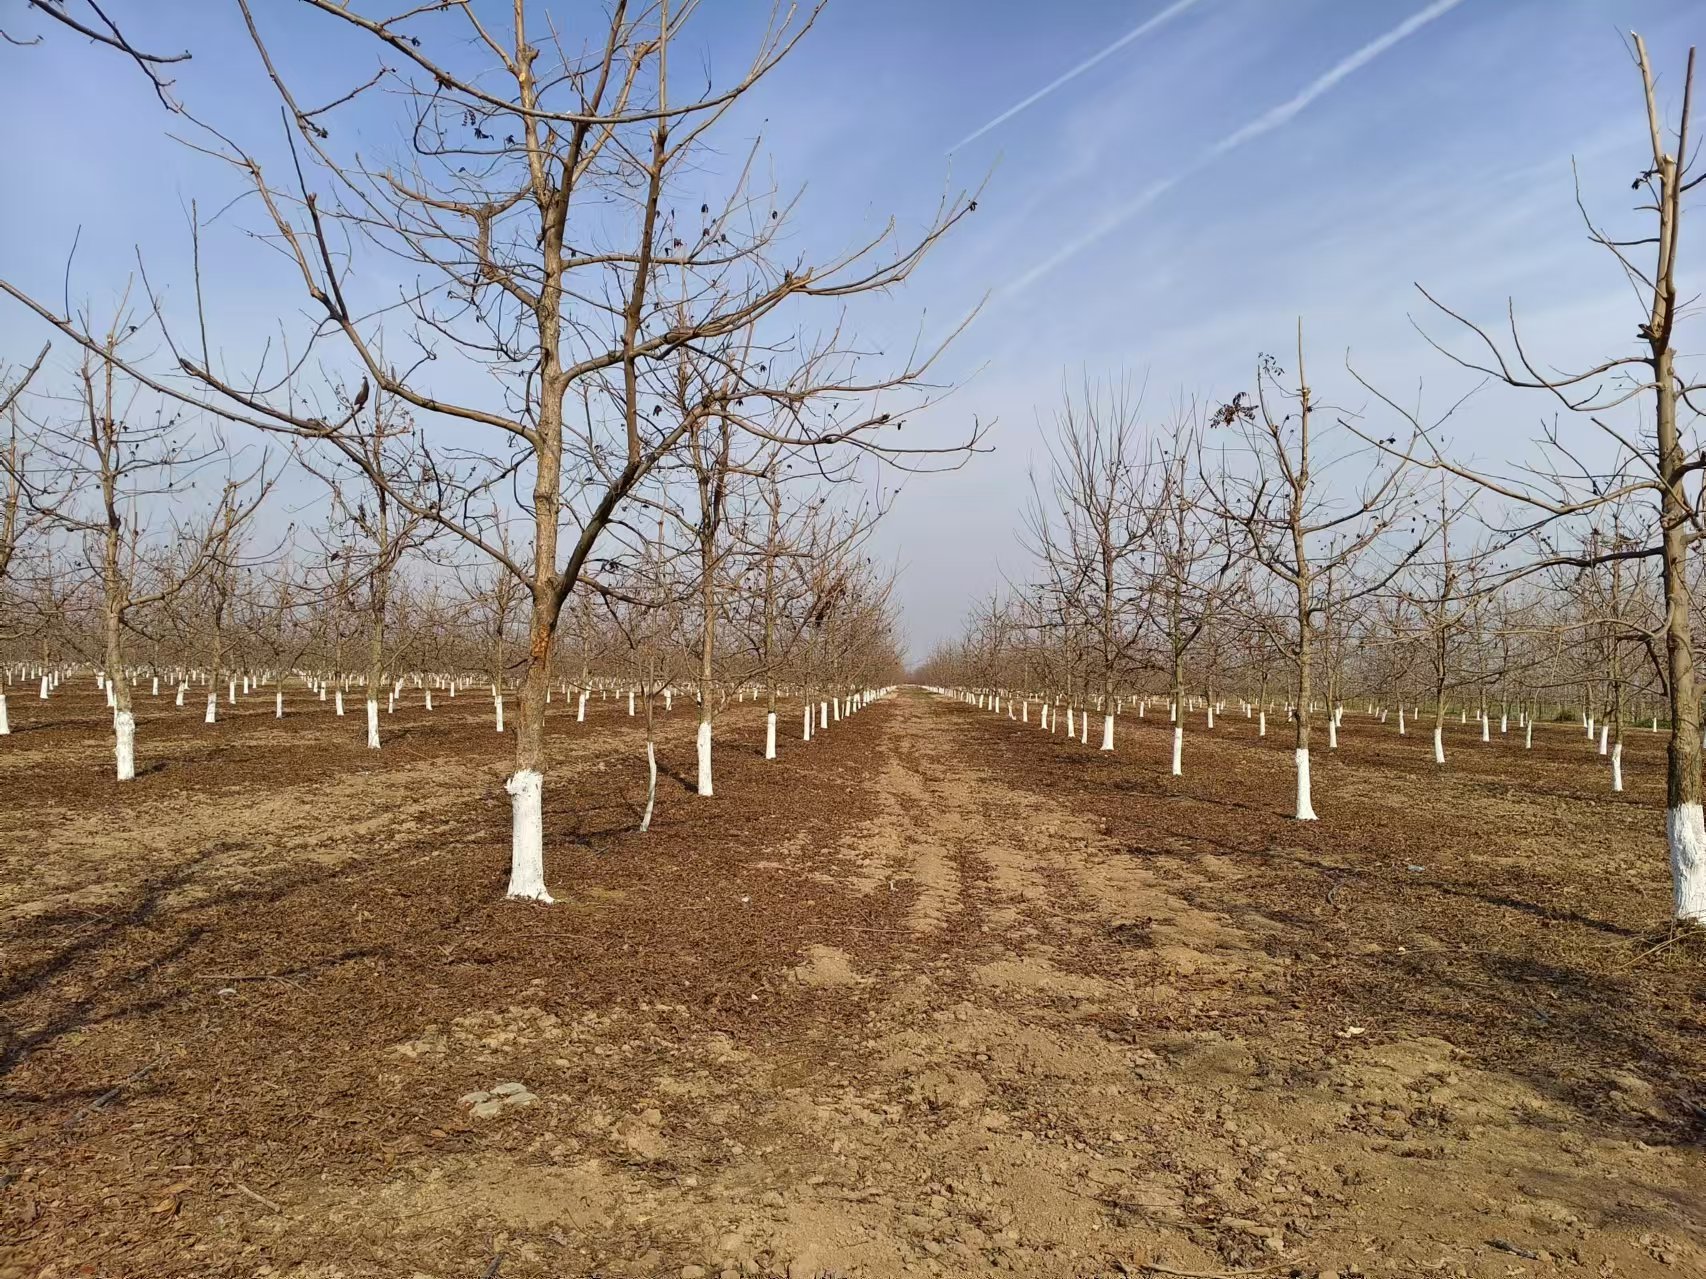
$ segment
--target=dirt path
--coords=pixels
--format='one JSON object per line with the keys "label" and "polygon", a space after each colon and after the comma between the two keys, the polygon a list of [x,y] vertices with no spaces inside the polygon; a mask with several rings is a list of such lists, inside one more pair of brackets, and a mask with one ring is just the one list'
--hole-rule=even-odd
{"label": "dirt path", "polygon": [[[30,1151],[38,1162],[75,1160],[89,1182],[147,1164],[158,1188],[142,1203],[26,1174],[36,1228],[106,1229],[93,1274],[237,1274],[345,1277],[827,1275],[1249,1273],[1382,1276],[1655,1275],[1698,1273],[1706,1252],[1701,1154],[1649,1081],[1630,1071],[1593,1079],[1628,1123],[1601,1122],[1418,1017],[1359,1025],[1314,997],[1315,925],[1297,908],[1281,911],[1251,849],[1273,841],[1260,825],[1206,838],[1185,815],[1211,803],[1135,779],[1132,761],[1153,745],[1132,732],[1114,759],[920,693],[902,692],[774,766],[736,754],[711,806],[672,798],[662,832],[643,844],[619,835],[554,872],[569,882],[560,908],[518,911],[489,901],[500,853],[459,878],[417,878],[387,899],[404,918],[359,960],[234,993],[250,1022],[187,1004],[173,1023],[117,1021],[37,1069],[37,1078],[86,1052],[105,1062],[176,1037],[208,1060]],[[351,927],[318,879],[276,944],[301,949],[302,928],[349,947]],[[1269,763],[1230,743],[1193,746],[1193,762],[1259,780]],[[273,921],[242,915],[212,923],[265,954]],[[44,1274],[45,1250],[25,1245],[7,1276]],[[328,1021],[340,1036],[336,1063],[309,1059],[322,1038]]]}

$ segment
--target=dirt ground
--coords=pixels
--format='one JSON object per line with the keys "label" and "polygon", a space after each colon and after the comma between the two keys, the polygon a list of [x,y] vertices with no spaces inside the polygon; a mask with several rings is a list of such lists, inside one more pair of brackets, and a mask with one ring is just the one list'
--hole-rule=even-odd
{"label": "dirt ground", "polygon": [[274,721],[268,692],[209,730],[197,710],[141,697],[138,783],[114,786],[100,695],[89,687],[40,703],[14,689],[12,737],[0,741],[0,1275],[466,1279],[579,1276],[1191,1275],[1706,1275],[1706,953],[1693,941],[1667,944],[1660,736],[1632,733],[1621,797],[1577,727],[1545,726],[1532,751],[1452,725],[1447,769],[1432,766],[1427,739],[1350,714],[1340,752],[1316,751],[1317,825],[1290,822],[1290,743],[1235,714],[1187,730],[1185,778],[1168,778],[1166,718],[1122,716],[1113,755],[910,689],[801,744],[787,707],[780,761],[761,759],[762,715],[748,704],[718,721],[717,798],[691,795],[692,708],[680,700],[665,729],[658,826],[632,833],[644,779],[640,732],[618,701],[593,702],[584,726],[559,702],[545,808],[553,907],[506,905],[506,749],[478,692],[384,717],[385,750],[363,750],[363,725],[292,689],[290,717]]}

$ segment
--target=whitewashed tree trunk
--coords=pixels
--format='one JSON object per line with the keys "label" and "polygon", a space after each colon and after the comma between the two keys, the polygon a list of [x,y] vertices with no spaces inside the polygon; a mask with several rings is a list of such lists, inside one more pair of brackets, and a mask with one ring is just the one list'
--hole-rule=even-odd
{"label": "whitewashed tree trunk", "polygon": [[1338,746],[1338,725],[1336,716],[1329,716],[1327,725],[1328,731],[1328,742],[1330,750],[1336,750]]}
{"label": "whitewashed tree trunk", "polygon": [[345,714],[343,690],[339,688],[335,695],[335,712],[336,716],[341,717]]}
{"label": "whitewashed tree trunk", "polygon": [[1114,748],[1114,715],[1108,712],[1104,717],[1101,750],[1111,752]]}
{"label": "whitewashed tree trunk", "polygon": [[429,712],[433,711],[432,690],[429,688],[424,690],[425,709]]}
{"label": "whitewashed tree trunk", "polygon": [[812,736],[813,716],[813,708],[809,702],[804,706],[802,740],[809,742]]}
{"label": "whitewashed tree trunk", "polygon": [[151,696],[158,696],[159,692],[159,678],[156,676],[151,679]]}
{"label": "whitewashed tree trunk", "polygon": [[284,718],[284,700],[281,688],[275,691],[275,718]]}
{"label": "whitewashed tree trunk", "polygon": [[1176,776],[1182,775],[1182,752],[1183,730],[1182,725],[1175,724],[1172,733],[1172,746],[1171,775]]}
{"label": "whitewashed tree trunk", "polygon": [[49,680],[48,676],[44,674],[40,680],[40,691],[39,696],[40,700],[47,700],[49,697]]}
{"label": "whitewashed tree trunk", "polygon": [[1485,744],[1490,742],[1490,717],[1483,715],[1481,719],[1481,741]]}
{"label": "whitewashed tree trunk", "polygon": [[1080,715],[1080,734],[1079,739],[1081,744],[1087,745],[1088,737],[1088,729],[1089,715],[1087,710]]}
{"label": "whitewashed tree trunk", "polygon": [[1619,792],[1623,791],[1622,760],[1623,745],[1620,741],[1613,746],[1611,754],[1612,788],[1613,792]]}
{"label": "whitewashed tree trunk", "polygon": [[[1298,748],[1295,753],[1296,767],[1296,819],[1300,821],[1313,821],[1318,819],[1312,805],[1310,759],[1308,748]],[[1333,726],[1330,717],[1329,722],[1330,731]]]}
{"label": "whitewashed tree trunk", "polygon": [[712,727],[709,721],[701,720],[697,730],[697,794],[708,797],[713,795],[712,756]]}
{"label": "whitewashed tree trunk", "polygon": [[1069,703],[1066,709],[1066,735],[1069,739],[1075,736],[1075,725],[1074,710]]}
{"label": "whitewashed tree trunk", "polygon": [[1404,708],[1401,703],[1398,709],[1398,727],[1397,729],[1399,736],[1407,736],[1406,721]]}
{"label": "whitewashed tree trunk", "polygon": [[1601,723],[1600,730],[1598,748],[1598,753],[1603,756],[1608,753],[1608,734],[1609,730],[1608,725]]}
{"label": "whitewashed tree trunk", "polygon": [[118,782],[132,781],[135,777],[135,716],[127,710],[116,714],[114,722],[115,732],[116,775]]}
{"label": "whitewashed tree trunk", "polygon": [[777,716],[775,711],[767,712],[766,723],[766,735],[765,758],[768,760],[776,758],[776,742]]}
{"label": "whitewashed tree trunk", "polygon": [[369,749],[381,749],[379,731],[378,706],[376,699],[369,697],[366,702],[367,738],[367,745]]}
{"label": "whitewashed tree trunk", "polygon": [[635,715],[635,692],[631,688],[628,692],[627,703],[627,714],[631,717]]}
{"label": "whitewashed tree trunk", "polygon": [[1020,718],[1022,723],[1028,724],[1029,720],[1028,715],[1029,700],[1028,698],[1021,702],[1021,714]]}
{"label": "whitewashed tree trunk", "polygon": [[639,829],[641,833],[647,833],[655,805],[657,770],[655,743],[649,740],[646,744],[648,772],[648,786],[646,803]]}
{"label": "whitewashed tree trunk", "polygon": [[[495,731],[500,734],[504,733],[504,699],[501,695],[494,700],[495,720]],[[528,773],[533,770],[523,770]]]}
{"label": "whitewashed tree trunk", "polygon": [[584,689],[580,691],[577,702],[577,712],[576,717],[578,722],[584,723],[585,719],[587,700],[587,693]]}
{"label": "whitewashed tree trunk", "polygon": [[9,735],[11,731],[9,724],[8,708],[4,692],[0,690],[0,735]]}
{"label": "whitewashed tree trunk", "polygon": [[185,699],[188,687],[187,683],[180,683],[177,688],[175,703],[176,706],[181,707],[185,704]]}
{"label": "whitewashed tree trunk", "polygon": [[512,798],[512,866],[507,896],[512,899],[533,900],[548,904],[554,900],[546,889],[544,879],[542,823],[542,774],[533,770],[519,770],[506,781],[505,788]]}
{"label": "whitewashed tree trunk", "polygon": [[820,701],[819,706],[819,718],[818,725],[819,729],[827,729],[829,722],[828,709],[828,705],[827,701]]}
{"label": "whitewashed tree trunk", "polygon": [[1443,731],[1442,726],[1436,725],[1433,732],[1434,760],[1436,764],[1443,764],[1445,760],[1445,754],[1443,744]]}
{"label": "whitewashed tree trunk", "polygon": [[1267,731],[1267,722],[1265,708],[1259,713],[1258,724],[1258,736],[1265,738]]}
{"label": "whitewashed tree trunk", "polygon": [[1674,913],[1678,920],[1706,926],[1706,818],[1699,803],[1683,803],[1667,810],[1667,835],[1673,878]]}
{"label": "whitewashed tree trunk", "polygon": [[210,687],[208,695],[204,719],[204,723],[211,724],[215,723],[217,718],[217,693]]}
{"label": "whitewashed tree trunk", "polygon": [[1524,749],[1532,749],[1533,731],[1533,718],[1529,716],[1525,728],[1525,736]]}

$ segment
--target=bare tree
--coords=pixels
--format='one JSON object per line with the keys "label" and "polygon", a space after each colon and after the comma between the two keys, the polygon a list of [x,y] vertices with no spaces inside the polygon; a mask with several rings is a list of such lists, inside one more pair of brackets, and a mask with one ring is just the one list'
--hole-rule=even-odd
{"label": "bare tree", "polygon": [[[1517,504],[1529,530],[1542,538],[1543,556],[1520,569],[1531,573],[1552,564],[1584,566],[1596,562],[1656,558],[1662,567],[1665,680],[1670,713],[1667,765],[1666,831],[1673,886],[1673,916],[1678,922],[1706,923],[1706,819],[1702,807],[1700,712],[1694,663],[1689,548],[1703,536],[1698,474],[1705,465],[1689,438],[1706,384],[1678,368],[1677,330],[1686,312],[1678,301],[1677,268],[1686,195],[1702,181],[1691,170],[1689,135],[1695,50],[1688,51],[1675,130],[1666,125],[1645,43],[1637,34],[1632,40],[1646,127],[1646,151],[1632,187],[1642,195],[1637,209],[1651,224],[1643,234],[1604,231],[1576,199],[1593,240],[1615,258],[1641,307],[1637,352],[1615,356],[1580,371],[1560,373],[1528,354],[1511,309],[1505,343],[1423,291],[1423,296],[1468,335],[1478,354],[1463,356],[1436,342],[1436,348],[1460,365],[1515,388],[1540,391],[1552,397],[1572,417],[1590,422],[1613,458],[1596,465],[1583,442],[1567,440],[1553,424],[1541,442],[1544,461],[1512,476],[1455,463],[1410,411],[1368,385],[1392,411],[1417,430],[1407,455],[1426,465],[1447,469]],[[1638,545],[1561,546],[1547,538],[1544,528],[1632,498],[1646,502],[1655,513],[1651,535]],[[1650,409],[1650,432],[1632,430],[1617,414]]]}
{"label": "bare tree", "polygon": [[[1219,422],[1241,433],[1254,469],[1249,475],[1228,477],[1219,508],[1242,528],[1246,553],[1290,590],[1294,601],[1288,625],[1271,630],[1276,647],[1289,658],[1295,673],[1296,819],[1317,820],[1311,794],[1310,737],[1315,626],[1326,602],[1322,590],[1329,571],[1347,581],[1364,566],[1358,562],[1384,539],[1402,514],[1406,499],[1401,462],[1375,463],[1353,488],[1331,491],[1329,470],[1354,460],[1355,454],[1328,455],[1323,464],[1312,451],[1316,400],[1304,374],[1302,324],[1298,324],[1296,381],[1287,387],[1284,371],[1270,355],[1257,364],[1255,404],[1238,397],[1220,410]],[[1350,600],[1377,593],[1420,548],[1417,542],[1382,571],[1362,574],[1360,585],[1335,592],[1338,600]],[[1295,409],[1276,417],[1271,397],[1293,401]]]}

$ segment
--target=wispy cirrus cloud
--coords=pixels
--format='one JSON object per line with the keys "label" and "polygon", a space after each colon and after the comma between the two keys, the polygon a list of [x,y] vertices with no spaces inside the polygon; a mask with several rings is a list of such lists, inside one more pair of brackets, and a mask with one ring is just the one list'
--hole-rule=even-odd
{"label": "wispy cirrus cloud", "polygon": [[1138,196],[1105,215],[1089,228],[1011,282],[1002,292],[1009,294],[1022,292],[1070,259],[1087,250],[1154,204],[1160,197],[1238,147],[1278,131],[1335,86],[1419,30],[1459,6],[1464,0],[1437,0],[1345,57],[1287,100],[1263,112],[1210,145],[1180,171],[1149,185]]}
{"label": "wispy cirrus cloud", "polygon": [[1200,0],[1176,0],[1164,9],[1028,96],[976,129],[949,148],[950,154],[980,138],[1079,77],[1117,52],[1158,28],[1196,4]]}

